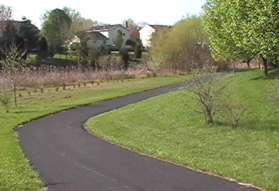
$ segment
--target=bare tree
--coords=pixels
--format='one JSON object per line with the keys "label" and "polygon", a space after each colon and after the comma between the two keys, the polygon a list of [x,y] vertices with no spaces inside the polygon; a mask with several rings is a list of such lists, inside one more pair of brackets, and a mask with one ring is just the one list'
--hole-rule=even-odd
{"label": "bare tree", "polygon": [[14,98],[14,103],[17,108],[17,73],[23,70],[24,68],[25,63],[24,56],[24,52],[20,51],[18,47],[13,43],[9,46],[9,47],[1,51],[4,55],[4,56],[0,61],[0,65],[1,65],[4,72],[7,76],[12,86]]}
{"label": "bare tree", "polygon": [[215,74],[215,69],[211,68],[208,68],[204,69],[200,69],[194,73],[193,88],[190,89],[199,105],[198,110],[195,111],[204,115],[206,123],[209,124],[213,124],[215,121],[215,116],[217,112],[218,108],[219,99],[220,99],[226,86],[226,84],[224,83],[220,83],[220,79],[219,81],[220,75]]}
{"label": "bare tree", "polygon": [[5,26],[5,22],[11,19],[12,15],[12,9],[9,7],[3,6],[5,5],[0,5],[0,32],[2,32],[4,30]]}

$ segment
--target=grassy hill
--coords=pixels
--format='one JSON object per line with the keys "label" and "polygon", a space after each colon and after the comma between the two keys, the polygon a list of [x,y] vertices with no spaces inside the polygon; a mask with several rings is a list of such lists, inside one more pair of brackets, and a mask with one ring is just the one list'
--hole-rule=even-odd
{"label": "grassy hill", "polygon": [[219,175],[233,178],[243,182],[251,183],[271,191],[279,191],[279,120],[278,113],[279,106],[272,97],[272,94],[279,89],[279,80],[274,78],[276,75],[266,78],[262,77],[262,72],[256,71],[241,72],[234,75],[232,80],[229,85],[232,101],[239,101],[246,105],[248,111],[243,118],[239,128],[233,129],[220,119],[218,125],[209,126],[205,125],[202,116],[194,111],[197,105],[193,100],[191,92],[185,90],[150,99],[141,103],[133,105],[93,118],[87,122],[87,126],[91,129],[93,133],[113,143],[119,144],[129,149],[146,154],[204,171],[209,171]]}

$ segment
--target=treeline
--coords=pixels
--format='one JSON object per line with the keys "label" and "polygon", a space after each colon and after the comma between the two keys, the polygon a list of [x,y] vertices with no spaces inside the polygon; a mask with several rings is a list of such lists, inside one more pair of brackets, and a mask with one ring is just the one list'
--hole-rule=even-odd
{"label": "treeline", "polygon": [[77,34],[82,31],[84,31],[97,24],[98,23],[90,19],[83,18],[79,12],[66,7],[62,9],[55,9],[51,11],[47,11],[43,16],[43,22],[41,31],[29,20],[27,18],[23,17],[21,21],[17,21],[13,20],[12,15],[12,9],[9,7],[0,4],[0,50],[2,50],[2,57],[3,55],[3,50],[9,49],[11,45],[12,46],[16,46],[21,53],[26,57],[28,53],[37,53],[40,58],[52,56],[56,53],[65,51],[66,43],[71,39]]}
{"label": "treeline", "polygon": [[270,67],[278,67],[279,63],[279,20],[278,1],[270,0],[208,0],[204,8],[204,14],[198,17],[189,17],[184,19],[179,22],[170,30],[155,35],[152,41],[152,56],[154,63],[158,64],[160,68],[166,68],[183,69],[190,70],[212,62],[218,66],[222,65],[226,62],[247,62],[248,66],[251,60],[256,59],[261,60],[266,76]]}

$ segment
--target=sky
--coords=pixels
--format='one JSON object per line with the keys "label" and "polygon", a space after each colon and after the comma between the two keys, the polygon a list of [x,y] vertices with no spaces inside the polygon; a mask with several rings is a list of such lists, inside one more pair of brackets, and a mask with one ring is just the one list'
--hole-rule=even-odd
{"label": "sky", "polygon": [[92,19],[102,23],[113,24],[123,23],[123,21],[130,18],[137,22],[146,22],[152,24],[161,24],[172,25],[182,18],[187,15],[200,14],[202,11],[202,6],[206,0],[0,0],[0,5],[3,4],[12,8],[13,12],[13,19],[20,20],[24,16],[31,20],[36,25],[40,28],[42,21],[41,19],[44,12],[57,8],[69,7],[80,12],[83,17]]}

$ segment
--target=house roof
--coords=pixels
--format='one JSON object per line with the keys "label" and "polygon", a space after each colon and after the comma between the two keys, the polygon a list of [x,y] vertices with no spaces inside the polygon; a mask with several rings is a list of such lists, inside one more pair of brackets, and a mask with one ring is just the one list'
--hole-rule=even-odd
{"label": "house roof", "polygon": [[150,26],[156,30],[157,31],[165,30],[168,29],[172,28],[172,26],[166,25],[148,25]]}
{"label": "house roof", "polygon": [[99,32],[92,31],[88,31],[87,34],[88,35],[94,38],[102,39],[107,40],[108,38],[101,33]]}
{"label": "house roof", "polygon": [[119,24],[114,24],[116,25],[102,25],[93,27],[87,31],[90,32],[106,32],[111,30],[115,27],[120,27],[126,29],[123,25]]}

